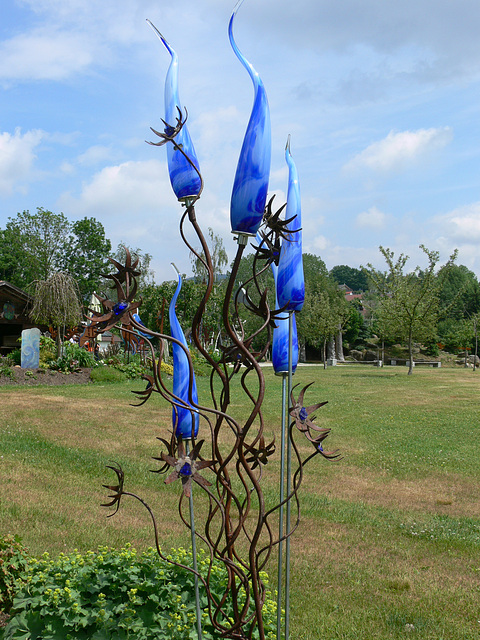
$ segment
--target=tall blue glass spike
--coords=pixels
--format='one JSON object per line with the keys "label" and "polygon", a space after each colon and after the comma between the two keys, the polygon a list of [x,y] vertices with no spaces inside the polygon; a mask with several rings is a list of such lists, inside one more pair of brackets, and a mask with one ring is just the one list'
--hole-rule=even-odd
{"label": "tall blue glass spike", "polygon": [[271,132],[269,108],[265,89],[260,77],[253,67],[238,49],[233,36],[233,20],[241,3],[239,3],[232,14],[229,25],[229,36],[231,45],[236,55],[251,77],[254,87],[254,103],[242,146],[238,163],[232,192],[230,213],[232,233],[243,233],[249,235],[255,235],[262,221],[268,189],[271,155]]}
{"label": "tall blue glass spike", "polygon": [[[182,347],[176,343],[172,343],[173,359],[173,394],[182,400],[188,406],[192,406],[189,400],[189,390],[190,376],[193,376],[193,380],[191,400],[196,404],[198,401],[198,397],[195,377],[193,373],[191,374],[187,355]],[[185,407],[173,405],[172,418],[176,437],[180,436],[184,439],[188,439],[192,438],[192,427],[195,438],[198,434],[199,422],[199,413]],[[169,306],[169,318],[172,337],[179,341],[188,349],[185,337],[175,312],[176,303],[182,286],[182,279],[177,270],[178,278],[178,284]]]}
{"label": "tall blue glass spike", "polygon": [[[276,327],[273,331],[272,348],[272,362],[276,376],[289,372],[289,356],[288,352],[289,348],[289,312],[285,311],[280,314],[276,318]],[[298,338],[295,314],[292,314],[292,373],[294,373],[298,364],[299,354]],[[275,282],[277,281],[278,273],[278,268],[272,262],[272,269]],[[279,308],[278,299],[276,302],[276,308]]]}
{"label": "tall blue glass spike", "polygon": [[279,260],[277,284],[276,288],[279,307],[287,306],[287,310],[301,311],[304,303],[305,291],[302,250],[301,213],[301,205],[300,192],[297,169],[290,152],[290,136],[287,142],[285,154],[286,160],[289,170],[289,175],[287,201],[285,219],[294,218],[288,225],[288,240],[283,240]]}
{"label": "tall blue glass spike", "polygon": [[[167,160],[170,179],[173,190],[179,200],[191,196],[196,196],[201,191],[201,181],[197,172],[191,165],[182,153],[174,148],[173,144],[167,143]],[[166,75],[164,95],[165,103],[165,122],[170,126],[175,127],[179,115],[178,108],[182,109],[182,118],[186,117],[181,105],[178,88],[178,57],[175,51],[151,22],[147,21],[153,28],[171,56],[171,61]],[[175,139],[198,169],[199,164],[191,138],[185,124]]]}

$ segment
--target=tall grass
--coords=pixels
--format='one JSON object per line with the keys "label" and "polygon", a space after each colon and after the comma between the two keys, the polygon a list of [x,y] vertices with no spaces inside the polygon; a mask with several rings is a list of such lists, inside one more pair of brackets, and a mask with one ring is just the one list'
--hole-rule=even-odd
{"label": "tall grass", "polygon": [[[478,432],[480,415],[478,375],[464,369],[416,370],[412,377],[401,369],[375,370],[360,366],[328,369],[301,366],[293,379],[301,386],[315,380],[305,399],[307,404],[329,400],[317,415],[317,423],[333,428],[326,445],[342,450],[343,460],[331,464],[317,457],[307,468],[301,496],[303,519],[292,543],[292,640],[389,639],[412,637],[440,640],[472,640],[480,636],[480,522]],[[170,427],[170,408],[156,396],[141,408],[132,407],[131,389],[140,387],[139,382],[102,385],[0,389],[0,531],[20,534],[33,553],[93,548],[100,544],[119,546],[129,542],[142,549],[152,544],[152,533],[146,516],[137,505],[126,501],[115,518],[106,519],[107,511],[99,506],[107,496],[102,486],[115,480],[104,467],[118,461],[125,470],[126,488],[146,498],[160,515],[160,531],[165,547],[188,544],[188,536],[177,520],[178,486],[164,486],[161,477],[151,473],[160,450],[156,436],[164,436]],[[281,381],[266,370],[267,389],[264,407],[267,434],[279,440]],[[264,483],[267,500],[274,500],[278,485],[278,454],[265,469]],[[238,388],[233,393],[232,411],[239,416],[248,414],[248,406]],[[198,379],[201,401],[207,401],[207,379]]]}

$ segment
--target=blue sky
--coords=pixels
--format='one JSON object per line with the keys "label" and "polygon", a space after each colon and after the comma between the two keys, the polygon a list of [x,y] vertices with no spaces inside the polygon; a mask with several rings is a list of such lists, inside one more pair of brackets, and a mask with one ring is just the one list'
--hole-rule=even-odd
{"label": "blue sky", "polygon": [[[477,0],[337,0],[245,0],[237,14],[234,30],[237,44],[262,77],[269,99],[272,123],[272,170],[269,189],[283,203],[288,182],[284,151],[288,134],[300,177],[304,250],[321,256],[329,268],[341,263],[356,267],[369,262],[382,268],[379,244],[411,257],[410,266],[423,265],[420,244],[440,252],[442,262],[458,247],[459,261],[480,276],[480,5]],[[1,0],[0,17],[0,228],[19,211],[41,207],[65,214],[71,220],[91,215],[101,221],[114,246],[122,241],[151,253],[157,281],[172,278],[171,261],[183,272],[190,272],[189,253],[178,237],[179,206],[169,186],[165,151],[144,143],[152,138],[149,127],[160,128],[163,114],[163,86],[170,57],[145,20],[150,18],[179,55],[181,101],[189,111],[189,127],[205,181],[205,190],[196,214],[205,231],[211,226],[222,238],[231,258],[236,246],[229,231],[229,201],[237,161],[254,95],[250,79],[230,48],[226,27],[235,3],[224,0]]]}

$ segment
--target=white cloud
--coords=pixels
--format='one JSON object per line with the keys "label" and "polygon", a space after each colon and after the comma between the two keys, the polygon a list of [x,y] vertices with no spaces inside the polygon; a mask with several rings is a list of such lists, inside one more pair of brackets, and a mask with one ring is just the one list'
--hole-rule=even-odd
{"label": "white cloud", "polygon": [[169,205],[171,189],[168,180],[168,174],[165,163],[155,160],[147,161],[130,161],[117,165],[104,167],[101,171],[94,175],[91,181],[83,186],[81,195],[77,198],[68,193],[61,196],[60,203],[63,207],[76,215],[97,215],[100,211],[103,216],[121,216],[127,214],[134,216],[140,212],[157,212],[166,199]]}
{"label": "white cloud", "polygon": [[0,43],[0,78],[6,81],[19,80],[63,80],[73,74],[85,70],[95,58],[100,56],[100,50],[93,46],[89,38],[77,33],[66,31],[58,32],[47,28],[19,35]]}
{"label": "white cloud", "polygon": [[469,205],[460,207],[443,216],[435,217],[435,227],[440,227],[444,235],[457,242],[468,244],[477,243],[480,241],[480,202],[476,202]]}
{"label": "white cloud", "polygon": [[114,154],[111,148],[101,145],[95,145],[90,147],[82,154],[78,158],[79,164],[84,165],[92,165],[104,162],[111,159]]}
{"label": "white cloud", "polygon": [[22,134],[18,127],[13,135],[7,132],[0,134],[0,194],[7,196],[11,195],[15,190],[23,191],[25,188],[25,182],[32,178],[32,174],[34,161],[36,157],[35,150],[45,136],[44,132],[40,130],[33,130]]}
{"label": "white cloud", "polygon": [[414,131],[396,132],[392,131],[383,139],[370,145],[346,164],[344,168],[350,170],[367,169],[379,172],[387,172],[403,170],[447,145],[453,138],[452,130],[448,127],[424,129]]}
{"label": "white cloud", "polygon": [[377,230],[381,229],[385,227],[387,217],[385,213],[381,212],[378,208],[374,206],[367,210],[369,211],[361,212],[357,217],[355,223],[357,227]]}

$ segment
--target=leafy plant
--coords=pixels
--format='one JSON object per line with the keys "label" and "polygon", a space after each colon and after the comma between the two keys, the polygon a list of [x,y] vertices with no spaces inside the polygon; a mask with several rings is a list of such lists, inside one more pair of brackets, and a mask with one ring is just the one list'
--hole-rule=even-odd
{"label": "leafy plant", "polygon": [[96,361],[94,355],[86,349],[81,347],[76,343],[67,342],[64,344],[65,352],[65,356],[69,358],[77,363],[79,367],[87,368],[96,366]]}
{"label": "leafy plant", "polygon": [[27,551],[21,542],[21,538],[17,535],[7,535],[0,538],[0,610],[7,614],[9,613],[13,603],[13,599],[16,591],[16,586],[24,577],[27,565]]}
{"label": "leafy plant", "polygon": [[49,336],[42,335],[40,338],[40,366],[48,366],[50,362],[56,360],[56,353],[57,349],[55,341]]}
{"label": "leafy plant", "polygon": [[[90,551],[83,555],[77,552],[67,555],[62,554],[54,561],[45,553],[41,559],[32,559],[29,564],[27,582],[19,591],[14,603],[13,616],[5,630],[5,640],[16,640],[22,638],[55,638],[76,639],[121,640],[134,637],[140,640],[183,640],[196,638],[196,624],[194,578],[191,572],[161,560],[154,549],[150,548],[140,555],[128,545],[124,549],[117,550],[101,546],[97,552]],[[268,596],[264,607],[267,638],[275,638],[276,618],[276,603]],[[202,622],[202,633],[205,640],[212,640],[217,637],[208,617],[206,594],[201,592]],[[172,551],[167,558],[187,566],[192,564],[191,552],[180,548]],[[222,594],[227,578],[220,565],[215,564],[211,570],[219,589]],[[199,570],[206,575],[209,563],[200,553]],[[226,615],[231,616],[227,602],[225,606]]]}
{"label": "leafy plant", "polygon": [[81,347],[76,343],[64,342],[64,355],[55,360],[49,362],[49,368],[60,371],[67,374],[77,371],[82,368],[92,368],[98,365],[95,359],[94,355],[85,349]]}
{"label": "leafy plant", "polygon": [[20,365],[21,363],[21,348],[17,348],[10,352],[9,356],[13,361],[14,365]]}
{"label": "leafy plant", "polygon": [[12,368],[14,364],[13,360],[10,356],[2,357],[0,355],[0,376],[4,376],[9,378],[14,379],[14,374]]}

